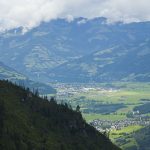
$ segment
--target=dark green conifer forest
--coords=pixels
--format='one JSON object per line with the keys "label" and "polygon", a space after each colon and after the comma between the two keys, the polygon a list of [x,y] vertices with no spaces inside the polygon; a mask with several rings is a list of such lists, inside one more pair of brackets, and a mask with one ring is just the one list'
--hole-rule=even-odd
{"label": "dark green conifer forest", "polygon": [[46,96],[41,98],[36,90],[33,94],[29,88],[25,88],[14,84],[8,81],[0,81],[0,150],[119,150],[119,148],[112,144],[110,140],[104,135],[95,130],[92,126],[88,125],[82,117],[78,106],[76,111],[72,110],[72,108],[66,104],[57,104],[54,98],[48,100]]}

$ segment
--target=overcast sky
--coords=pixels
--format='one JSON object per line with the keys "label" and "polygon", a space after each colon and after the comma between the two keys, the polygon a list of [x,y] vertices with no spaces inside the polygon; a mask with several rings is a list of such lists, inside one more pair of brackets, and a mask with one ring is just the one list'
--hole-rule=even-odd
{"label": "overcast sky", "polygon": [[108,22],[114,22],[121,21],[125,23],[144,21],[150,21],[150,0],[0,0],[0,30],[6,30],[16,28],[21,26],[25,28],[31,28],[37,26],[43,21],[49,21],[52,19],[63,18],[67,18],[71,20],[75,17],[85,17],[90,19],[96,17],[106,17],[108,20]]}

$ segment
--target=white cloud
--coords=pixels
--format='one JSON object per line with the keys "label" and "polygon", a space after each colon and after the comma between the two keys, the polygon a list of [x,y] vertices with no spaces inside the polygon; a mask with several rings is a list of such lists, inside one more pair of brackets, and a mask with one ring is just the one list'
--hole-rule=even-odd
{"label": "white cloud", "polygon": [[135,21],[137,22],[140,21],[150,21],[150,0],[8,0],[10,1],[4,0],[0,0],[0,30],[5,30],[14,28],[22,26],[22,27],[26,28],[30,28],[34,27],[38,25],[43,21],[48,21],[52,19],[62,18],[66,18],[68,21],[72,21],[74,16],[75,17],[84,17],[88,18],[101,17],[105,17],[107,18],[109,22],[113,22],[120,21],[127,23]]}

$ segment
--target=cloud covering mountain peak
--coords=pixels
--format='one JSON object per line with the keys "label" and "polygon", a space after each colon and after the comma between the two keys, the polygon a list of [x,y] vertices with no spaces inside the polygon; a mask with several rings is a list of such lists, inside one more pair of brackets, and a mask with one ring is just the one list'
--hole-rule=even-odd
{"label": "cloud covering mountain peak", "polygon": [[71,21],[74,17],[85,17],[90,19],[96,17],[106,17],[108,20],[108,22],[115,22],[120,21],[125,23],[145,21],[150,21],[150,1],[148,0],[104,0],[50,0],[10,0],[8,1],[4,0],[0,0],[0,29],[1,31],[5,30],[14,29],[12,28],[22,27],[26,29],[29,29],[39,25],[42,21],[47,22],[53,19],[62,18],[67,18]]}

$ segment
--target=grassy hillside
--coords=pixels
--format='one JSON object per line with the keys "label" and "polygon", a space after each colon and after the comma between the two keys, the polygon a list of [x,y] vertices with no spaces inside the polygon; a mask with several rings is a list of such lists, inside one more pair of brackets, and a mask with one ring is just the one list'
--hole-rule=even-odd
{"label": "grassy hillside", "polygon": [[52,94],[56,93],[56,90],[50,86],[47,85],[42,83],[31,81],[33,80],[30,80],[24,75],[20,73],[19,73],[15,70],[7,66],[1,62],[0,63],[0,79],[2,79],[9,80],[18,84],[21,85],[28,87],[29,87],[33,90],[34,89],[38,89],[41,94],[47,94],[52,93]]}
{"label": "grassy hillside", "polygon": [[150,127],[148,126],[144,128],[141,126],[129,126],[131,127],[127,127],[122,130],[118,131],[112,131],[110,137],[114,142],[124,150],[149,150],[150,148],[150,142],[149,144],[150,136]]}
{"label": "grassy hillside", "polygon": [[28,78],[23,75],[17,72],[11,68],[5,65],[1,62],[0,63],[0,79],[7,79],[12,80],[16,79],[21,80],[25,80]]}
{"label": "grassy hillside", "polygon": [[41,98],[38,96],[38,92],[32,93],[27,89],[22,88],[11,83],[4,81],[0,81],[0,149],[3,150],[120,150],[116,146],[111,143],[106,137],[87,124],[82,118],[80,111],[73,111],[67,104],[63,105],[64,104],[58,105],[52,98],[49,102],[46,98]]}
{"label": "grassy hillside", "polygon": [[135,139],[138,144],[138,148],[142,150],[149,150],[150,148],[150,141],[149,143],[150,137],[150,127],[145,127],[147,128],[144,128],[135,133],[134,136]]}

